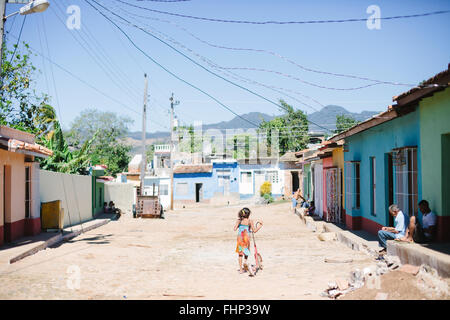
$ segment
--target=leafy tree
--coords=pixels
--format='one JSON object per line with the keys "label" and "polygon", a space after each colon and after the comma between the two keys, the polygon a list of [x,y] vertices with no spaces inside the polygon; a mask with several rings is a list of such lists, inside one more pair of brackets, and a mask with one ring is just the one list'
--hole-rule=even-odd
{"label": "leafy tree", "polygon": [[284,100],[280,99],[281,108],[280,109],[284,114],[269,121],[263,121],[260,126],[259,129],[260,134],[267,134],[267,144],[269,148],[269,151],[274,149],[272,145],[272,138],[274,135],[278,135],[278,149],[280,155],[290,151],[299,151],[306,148],[309,140],[308,131],[309,128],[306,114],[300,110],[295,110],[291,105],[287,104]]}
{"label": "leafy tree", "polygon": [[182,152],[191,153],[202,152],[203,144],[203,136],[196,136],[193,124],[188,126],[179,126],[174,128],[174,134],[178,136],[178,141],[179,151]]}
{"label": "leafy tree", "polygon": [[95,138],[91,143],[91,149],[89,157],[92,165],[104,164],[108,167],[106,174],[114,175],[125,170],[131,158],[129,154],[131,150],[131,146],[126,145],[123,140],[128,132],[128,127],[133,121],[128,117],[119,116],[112,112],[102,112],[95,109],[88,109],[81,112],[79,116],[74,119],[70,129],[66,134],[68,145],[78,150],[95,136]]}
{"label": "leafy tree", "polygon": [[39,140],[42,135],[50,134],[57,120],[56,114],[54,110],[49,104],[49,97],[45,94],[38,94],[33,88],[36,69],[31,62],[31,53],[28,44],[24,43],[23,48],[24,53],[22,53],[22,49],[18,48],[15,53],[7,48],[6,42],[4,42],[2,54],[2,66],[0,74],[0,125],[4,125],[35,134]]}
{"label": "leafy tree", "polygon": [[339,133],[344,131],[352,127],[360,122],[351,117],[347,116],[343,115],[337,115],[336,118],[336,128],[335,133]]}
{"label": "leafy tree", "polygon": [[242,134],[237,134],[232,137],[228,139],[227,144],[232,146],[230,147],[233,151],[233,159],[247,159],[254,156],[251,151],[258,151],[256,150],[251,150],[254,146],[257,147],[257,142],[258,140],[256,134],[244,133],[240,133]]}

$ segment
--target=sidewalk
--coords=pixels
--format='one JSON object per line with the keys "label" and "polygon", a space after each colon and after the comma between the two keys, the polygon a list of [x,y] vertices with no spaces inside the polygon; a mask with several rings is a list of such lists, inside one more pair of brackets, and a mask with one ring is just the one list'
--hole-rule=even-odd
{"label": "sidewalk", "polygon": [[[450,243],[440,243],[423,245],[414,243],[405,243],[389,240],[387,243],[387,255],[392,256],[397,256],[402,264],[409,264],[417,266],[424,264],[434,268],[441,277],[450,278]],[[303,216],[296,208],[296,213],[308,228],[316,232],[331,232],[336,234],[336,239],[354,250],[365,252],[374,257],[378,256],[379,247],[377,237],[374,235],[362,230],[346,230],[332,223],[326,222],[317,217]]]}
{"label": "sidewalk", "polygon": [[83,233],[99,227],[108,223],[112,220],[116,220],[118,216],[109,214],[101,214],[96,216],[93,220],[87,221],[83,223],[69,227],[64,228],[63,233],[59,232],[42,232],[38,235],[30,237],[23,237],[13,242],[4,244],[0,249],[0,264],[7,264],[14,263],[24,258],[47,248],[68,240],[73,238]]}

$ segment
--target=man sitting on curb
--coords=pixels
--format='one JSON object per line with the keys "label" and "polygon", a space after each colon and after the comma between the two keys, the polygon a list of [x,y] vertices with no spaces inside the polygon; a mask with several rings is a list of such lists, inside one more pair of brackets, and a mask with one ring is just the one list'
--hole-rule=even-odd
{"label": "man sitting on curb", "polygon": [[409,224],[409,217],[404,214],[398,207],[395,203],[389,207],[389,212],[394,218],[395,216],[394,225],[396,227],[382,227],[382,229],[378,231],[378,237],[379,245],[384,248],[380,251],[385,251],[387,247],[387,240],[391,240],[404,237],[406,232],[407,227]]}
{"label": "man sitting on curb", "polygon": [[410,222],[405,236],[397,240],[406,242],[427,243],[432,242],[434,238],[435,234],[437,218],[436,214],[431,211],[429,204],[426,200],[423,200],[418,203],[419,209],[423,213],[422,220],[422,226],[420,223],[418,217],[414,216],[410,217]]}

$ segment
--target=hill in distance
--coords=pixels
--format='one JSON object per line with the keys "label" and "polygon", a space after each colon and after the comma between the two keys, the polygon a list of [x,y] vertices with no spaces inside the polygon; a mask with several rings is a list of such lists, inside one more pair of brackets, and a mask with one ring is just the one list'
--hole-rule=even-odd
{"label": "hill in distance", "polygon": [[[347,110],[343,107],[334,105],[328,105],[320,110],[307,115],[309,120],[323,127],[333,130],[336,128],[336,115],[344,115],[353,118],[358,121],[363,121],[380,112],[374,111],[363,111],[360,113],[354,113]],[[231,120],[227,121],[223,121],[216,123],[203,125],[203,130],[214,129],[223,130],[244,128],[242,129],[255,128],[255,126],[241,118],[246,119],[251,122],[259,125],[263,121],[269,121],[276,117],[264,113],[256,112],[253,112],[241,115],[241,117],[236,116]],[[147,144],[160,143],[168,143],[170,140],[170,132],[157,131],[159,132],[149,133],[146,134]],[[132,153],[139,152],[139,148],[141,143],[141,134],[140,130],[135,132],[130,132],[125,140],[127,144],[130,144],[133,148]],[[309,128],[309,132],[325,132],[324,129],[310,123]]]}

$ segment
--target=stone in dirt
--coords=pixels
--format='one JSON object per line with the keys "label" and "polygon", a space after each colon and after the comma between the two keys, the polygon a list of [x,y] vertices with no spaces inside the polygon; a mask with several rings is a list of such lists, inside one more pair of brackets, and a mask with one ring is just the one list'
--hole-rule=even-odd
{"label": "stone in dirt", "polygon": [[339,290],[343,291],[348,289],[349,288],[349,284],[347,280],[341,278],[337,278],[339,279],[336,279],[336,283],[339,289]]}
{"label": "stone in dirt", "polygon": [[409,273],[415,276],[416,275],[417,275],[420,269],[420,266],[415,266],[407,264],[405,264],[399,268],[399,272],[400,271],[404,272]]}
{"label": "stone in dirt", "polygon": [[320,233],[318,236],[319,240],[324,241],[331,241],[335,239],[336,237],[336,233],[332,232],[327,232],[323,233]]}
{"label": "stone in dirt", "polygon": [[383,292],[378,292],[376,296],[375,295],[375,300],[387,300],[388,298],[388,294]]}

